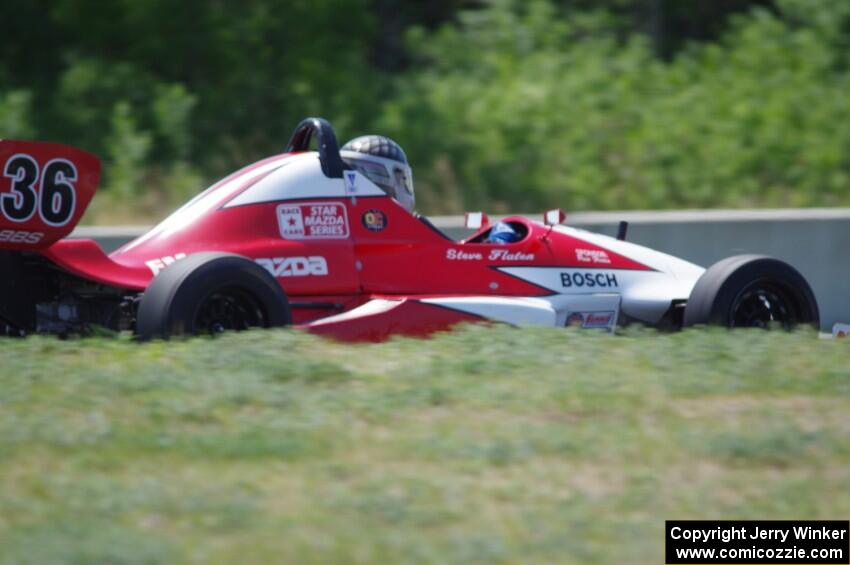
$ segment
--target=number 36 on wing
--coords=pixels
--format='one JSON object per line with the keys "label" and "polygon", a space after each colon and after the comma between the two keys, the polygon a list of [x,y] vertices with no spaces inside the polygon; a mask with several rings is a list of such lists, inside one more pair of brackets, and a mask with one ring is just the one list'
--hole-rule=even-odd
{"label": "number 36 on wing", "polygon": [[46,247],[69,233],[92,198],[99,179],[100,167],[96,157],[80,150],[52,143],[6,140],[1,140],[0,145],[0,248],[10,245],[28,245],[38,249]]}

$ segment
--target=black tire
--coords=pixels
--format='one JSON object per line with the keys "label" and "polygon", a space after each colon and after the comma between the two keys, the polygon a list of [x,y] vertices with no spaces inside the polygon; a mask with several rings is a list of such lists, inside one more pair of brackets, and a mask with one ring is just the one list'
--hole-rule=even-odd
{"label": "black tire", "polygon": [[0,335],[23,336],[36,329],[36,298],[31,289],[39,287],[32,276],[27,274],[23,256],[19,251],[1,250],[0,255],[0,311]]}
{"label": "black tire", "polygon": [[234,254],[205,252],[193,254],[168,266],[155,277],[142,296],[137,313],[136,335],[143,340],[181,335],[214,334],[229,330],[240,330],[255,327],[276,327],[291,324],[291,313],[286,295],[274,277],[266,270],[251,260]]}
{"label": "black tire", "polygon": [[706,324],[730,327],[764,327],[777,324],[787,329],[800,325],[819,327],[819,311],[813,292],[804,278],[796,269],[784,262],[770,257],[758,255],[738,255],[717,262],[704,273],[693,288],[684,313],[684,326]]}

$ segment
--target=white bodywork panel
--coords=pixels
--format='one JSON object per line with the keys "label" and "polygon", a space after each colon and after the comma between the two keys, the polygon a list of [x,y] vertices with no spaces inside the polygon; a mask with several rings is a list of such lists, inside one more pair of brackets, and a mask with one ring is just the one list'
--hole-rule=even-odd
{"label": "white bodywork panel", "polygon": [[[407,300],[449,309],[477,316],[490,320],[520,326],[533,326],[564,327],[571,316],[580,315],[579,324],[588,327],[595,327],[612,331],[617,322],[620,298],[618,294],[600,294],[596,295],[556,295],[548,297],[519,297],[483,296],[412,298],[394,300],[390,299],[374,299],[349,311],[311,322],[310,326],[319,326],[373,316],[387,312],[400,305]],[[604,320],[604,324],[597,321]]]}
{"label": "white bodywork panel", "polygon": [[621,286],[622,311],[629,316],[653,324],[659,322],[670,306],[672,300],[687,300],[695,284],[705,271],[702,267],[676,257],[629,242],[579,229],[560,226],[554,229],[571,236],[588,242],[653,268],[656,272],[638,271],[617,271],[630,274]]}
{"label": "white bodywork panel", "polygon": [[291,158],[282,166],[262,179],[227,203],[225,207],[230,207],[276,201],[321,198],[342,198],[352,196],[382,196],[386,194],[366,177],[355,171],[346,171],[346,174],[354,175],[353,191],[347,191],[345,181],[341,178],[327,178],[321,170],[318,154],[313,152],[299,155]]}
{"label": "white bodywork panel", "polygon": [[616,325],[620,299],[618,294],[586,294],[584,295],[556,295],[544,297],[516,297],[482,296],[431,298],[418,300],[423,303],[437,305],[479,316],[495,321],[518,325],[565,326],[568,318],[571,314],[610,313],[610,329]]}
{"label": "white bodywork panel", "polygon": [[368,316],[384,313],[396,307],[402,303],[402,300],[373,299],[363,304],[346,312],[319,319],[310,323],[311,326],[317,326],[335,323]]}
{"label": "white bodywork panel", "polygon": [[696,280],[701,276],[705,269],[697,265],[676,257],[626,241],[622,241],[612,237],[566,226],[556,226],[555,230],[575,238],[583,240],[626,257],[650,267],[658,271],[668,273],[681,280]]}
{"label": "white bodywork panel", "polygon": [[[668,309],[673,299],[687,299],[697,279],[681,280],[668,273],[656,271],[640,271],[620,269],[599,269],[544,267],[500,267],[499,270],[555,292],[560,296],[596,296],[599,292],[614,293],[622,297],[622,311],[631,317],[650,323],[657,323]],[[586,281],[580,286],[575,284],[565,287],[562,277],[566,277],[572,281]],[[598,280],[607,284],[601,285],[594,283]]]}
{"label": "white bodywork panel", "polygon": [[555,226],[555,230],[620,255],[647,266],[654,270],[643,271],[602,267],[592,268],[522,266],[512,267],[499,267],[500,271],[545,288],[559,295],[574,296],[594,296],[600,293],[610,293],[620,295],[622,312],[633,318],[652,324],[658,323],[670,307],[672,300],[686,300],[705,269],[681,259],[625,241],[621,241],[611,237],[564,226]]}

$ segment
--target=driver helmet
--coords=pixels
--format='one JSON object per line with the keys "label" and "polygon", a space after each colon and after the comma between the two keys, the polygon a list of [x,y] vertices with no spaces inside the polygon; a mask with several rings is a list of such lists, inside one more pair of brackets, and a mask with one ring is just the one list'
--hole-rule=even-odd
{"label": "driver helmet", "polygon": [[508,223],[500,221],[493,225],[485,241],[487,243],[495,243],[499,244],[512,243],[519,241],[521,238],[520,234]]}
{"label": "driver helmet", "polygon": [[411,168],[408,163],[406,155],[400,146],[392,140],[384,136],[374,135],[368,135],[349,140],[341,149],[340,154],[345,163],[365,176],[410,212],[413,212],[415,201]]}

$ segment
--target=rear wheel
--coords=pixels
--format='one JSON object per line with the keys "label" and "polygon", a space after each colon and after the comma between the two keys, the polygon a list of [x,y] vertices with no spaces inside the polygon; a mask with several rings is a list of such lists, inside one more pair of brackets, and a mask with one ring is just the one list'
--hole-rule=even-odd
{"label": "rear wheel", "polygon": [[197,253],[176,262],[160,272],[143,294],[138,310],[136,332],[141,339],[166,338],[176,335],[214,334],[230,331],[281,326],[291,323],[291,315],[287,297],[273,276],[255,262],[240,256],[223,253]]}
{"label": "rear wheel", "polygon": [[819,312],[813,292],[801,274],[787,263],[769,257],[756,255],[739,255],[722,260],[709,268],[696,283],[687,304],[684,315],[684,325],[710,324],[731,327],[751,327],[766,328],[773,325],[789,329],[801,325],[819,326]]}
{"label": "rear wheel", "polygon": [[0,250],[0,306],[0,335],[15,336],[23,336],[36,328],[36,303],[32,290],[35,286],[30,275],[28,277],[22,254],[16,251]]}

